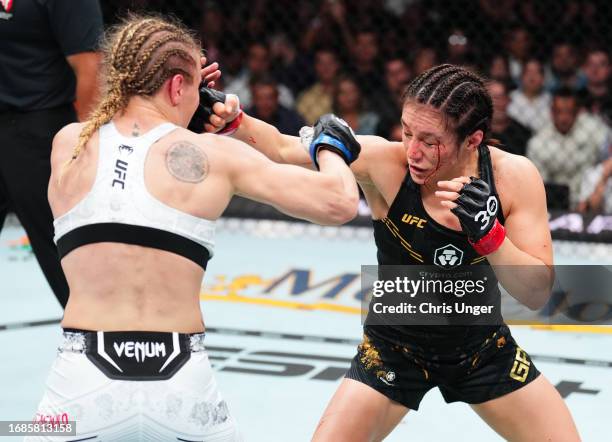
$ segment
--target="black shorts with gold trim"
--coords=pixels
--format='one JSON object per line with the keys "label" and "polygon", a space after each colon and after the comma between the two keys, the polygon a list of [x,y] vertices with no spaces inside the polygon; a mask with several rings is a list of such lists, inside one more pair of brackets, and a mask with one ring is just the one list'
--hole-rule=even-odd
{"label": "black shorts with gold trim", "polygon": [[462,346],[451,351],[433,352],[421,346],[408,344],[398,345],[371,334],[364,334],[364,340],[359,346],[346,377],[363,383],[373,388],[387,397],[413,410],[418,410],[421,400],[430,389],[438,387],[447,403],[460,401],[470,404],[478,404],[505,395],[526,385],[538,377],[539,373],[528,354],[517,345],[507,326],[503,325],[487,337],[473,342],[464,342]]}

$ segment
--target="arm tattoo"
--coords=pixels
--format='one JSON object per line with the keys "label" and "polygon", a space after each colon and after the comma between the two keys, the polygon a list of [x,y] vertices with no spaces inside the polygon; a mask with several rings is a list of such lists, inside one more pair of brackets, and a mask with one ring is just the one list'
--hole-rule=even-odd
{"label": "arm tattoo", "polygon": [[169,172],[172,176],[181,181],[191,183],[198,183],[202,181],[207,177],[209,170],[209,161],[204,151],[196,145],[186,141],[178,141],[170,146],[166,155],[166,165]]}

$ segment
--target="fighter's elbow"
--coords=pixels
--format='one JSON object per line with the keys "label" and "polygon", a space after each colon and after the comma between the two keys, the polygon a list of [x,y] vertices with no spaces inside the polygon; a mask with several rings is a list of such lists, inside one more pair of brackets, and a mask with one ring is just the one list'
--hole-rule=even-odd
{"label": "fighter's elbow", "polygon": [[325,210],[326,224],[329,225],[341,225],[349,222],[356,217],[358,210],[358,196],[348,195],[339,195],[338,197],[330,200],[326,206]]}
{"label": "fighter's elbow", "polygon": [[532,287],[521,297],[522,299],[521,303],[531,311],[538,311],[546,306],[551,296],[551,287]]}

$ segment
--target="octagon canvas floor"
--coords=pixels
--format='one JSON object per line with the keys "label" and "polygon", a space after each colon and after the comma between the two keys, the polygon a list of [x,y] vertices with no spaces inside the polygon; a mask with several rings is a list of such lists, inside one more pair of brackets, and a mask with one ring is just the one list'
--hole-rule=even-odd
{"label": "octagon canvas floor", "polygon": [[[278,442],[309,440],[321,414],[343,375],[361,337],[359,303],[354,296],[360,289],[358,276],[361,264],[375,264],[375,250],[369,229],[326,229],[298,224],[225,220],[219,226],[216,255],[210,263],[201,294],[202,306],[208,330],[208,349],[222,393],[229,403],[247,441]],[[0,369],[0,420],[30,420],[34,413],[60,337],[59,319],[62,313],[41,274],[21,227],[6,226],[0,236],[0,348],[3,354]],[[612,440],[608,427],[612,400],[612,334],[609,328],[574,328],[558,330],[513,326],[512,331],[517,340],[532,356],[539,368],[561,392],[573,414],[584,441],[603,442]],[[387,441],[501,441],[465,404],[446,405],[436,389],[425,396],[420,411],[409,413]],[[589,263],[596,254],[612,262],[610,246],[555,244],[557,263]],[[587,251],[580,256],[574,251],[580,248]]]}

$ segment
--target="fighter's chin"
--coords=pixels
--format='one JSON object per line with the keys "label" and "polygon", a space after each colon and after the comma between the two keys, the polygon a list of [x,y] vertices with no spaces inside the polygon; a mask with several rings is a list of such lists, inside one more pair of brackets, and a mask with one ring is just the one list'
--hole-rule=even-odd
{"label": "fighter's chin", "polygon": [[409,169],[410,175],[413,181],[417,184],[424,184],[427,178],[431,173],[430,169],[426,169],[418,167],[411,165],[409,165]]}

